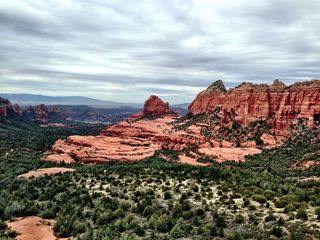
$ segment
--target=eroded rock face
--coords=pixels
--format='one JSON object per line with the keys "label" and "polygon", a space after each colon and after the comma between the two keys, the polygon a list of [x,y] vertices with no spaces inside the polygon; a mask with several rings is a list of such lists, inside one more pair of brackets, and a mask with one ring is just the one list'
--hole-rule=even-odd
{"label": "eroded rock face", "polygon": [[200,133],[200,129],[184,131],[175,131],[171,124],[175,121],[177,117],[172,115],[168,115],[163,117],[151,120],[147,120],[145,119],[137,121],[123,121],[108,128],[104,130],[101,134],[107,136],[116,136],[124,138],[138,138],[145,139],[154,143],[162,149],[181,150],[187,146],[193,145],[198,146],[206,144],[206,140]]}
{"label": "eroded rock face", "polygon": [[24,109],[23,109],[17,104],[13,104],[8,100],[0,97],[0,117],[8,117],[13,116],[18,117],[22,117],[28,120],[36,121],[42,123],[46,123],[50,119],[50,115],[53,116],[58,116],[56,117],[60,119],[64,119],[66,118],[62,112],[60,111],[58,107],[52,106],[47,106],[43,104],[38,105],[34,106],[30,106]]}
{"label": "eroded rock face", "polygon": [[12,105],[10,101],[6,99],[0,97],[0,116],[6,117],[8,113],[8,108],[12,107]]}
{"label": "eroded rock face", "polygon": [[23,111],[19,105],[18,104],[14,104],[13,107],[13,109],[20,117],[23,116]]}
{"label": "eroded rock face", "polygon": [[0,97],[0,117],[6,117],[11,114],[12,114],[16,115],[21,116],[23,115],[23,111],[21,109],[18,104],[12,105],[12,103],[7,99],[5,99]]}
{"label": "eroded rock face", "polygon": [[39,104],[41,105],[32,106],[28,107],[25,111],[27,117],[38,122],[44,123],[48,121],[48,118],[49,110],[47,106],[43,104]]}
{"label": "eroded rock face", "polygon": [[35,109],[36,119],[40,122],[47,122],[48,120],[48,115],[49,111],[47,106],[43,104],[42,104],[35,106],[34,111]]}
{"label": "eroded rock face", "polygon": [[212,111],[218,107],[221,107],[221,121],[228,122],[232,117],[241,124],[248,124],[259,119],[268,120],[274,130],[281,131],[287,128],[290,124],[299,119],[306,119],[310,128],[320,124],[320,80],[315,80],[296,83],[286,87],[280,80],[275,80],[272,85],[262,84],[243,83],[238,87],[226,90],[221,80],[213,84],[207,89],[199,94],[189,107],[189,113],[196,114]]}
{"label": "eroded rock face", "polygon": [[144,139],[133,138],[109,137],[101,135],[99,136],[71,136],[64,140],[58,140],[52,148],[52,154],[44,158],[50,161],[71,163],[75,162],[92,163],[103,163],[113,161],[133,161],[140,160],[153,155],[158,146]]}
{"label": "eroded rock face", "polygon": [[170,109],[168,101],[167,103],[163,102],[160,98],[154,95],[151,95],[145,102],[143,110],[143,114],[147,115],[151,115],[153,116],[166,114],[171,113],[173,113],[173,110]]}
{"label": "eroded rock face", "polygon": [[[103,163],[113,161],[133,161],[142,160],[154,154],[156,150],[183,150],[182,155],[179,159],[180,162],[195,165],[209,165],[197,162],[201,154],[209,156],[214,156],[215,161],[222,162],[227,160],[244,161],[244,156],[246,155],[259,153],[260,151],[254,143],[250,147],[235,148],[235,143],[224,141],[215,141],[204,136],[201,132],[205,126],[199,124],[195,124],[185,127],[181,127],[185,122],[179,122],[179,116],[173,115],[165,115],[154,119],[141,118],[141,114],[137,114],[129,119],[110,126],[103,130],[99,136],[71,136],[64,140],[58,140],[52,148],[51,154],[45,157],[46,160],[55,161],[57,162],[62,161],[68,163],[80,162],[87,163]],[[198,149],[198,153],[189,152],[186,149]],[[189,153],[188,156],[184,154]]]}
{"label": "eroded rock face", "polygon": [[71,163],[78,161],[85,163],[103,163],[113,161],[131,161],[142,160],[149,156],[153,156],[156,150],[164,149],[177,150],[181,150],[188,146],[192,145],[205,147],[208,146],[204,137],[199,134],[199,130],[180,131],[176,133],[171,124],[177,118],[172,115],[167,115],[153,120],[141,119],[134,119],[123,121],[107,128],[98,136],[71,136],[64,140],[58,140],[52,148],[51,154],[44,159],[51,161]]}

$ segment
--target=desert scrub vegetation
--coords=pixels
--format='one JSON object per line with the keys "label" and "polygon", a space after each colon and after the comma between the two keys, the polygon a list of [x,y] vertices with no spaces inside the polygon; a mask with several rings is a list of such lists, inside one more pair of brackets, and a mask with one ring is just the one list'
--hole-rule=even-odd
{"label": "desert scrub vegetation", "polygon": [[[22,127],[18,126],[1,128],[0,169],[0,239],[11,239],[15,234],[7,229],[6,222],[17,217],[35,215],[48,219],[55,219],[54,231],[57,237],[73,237],[77,239],[227,239],[319,239],[320,185],[318,181],[299,181],[303,177],[319,176],[319,165],[305,170],[291,170],[290,165],[301,160],[306,156],[319,156],[315,153],[320,150],[320,143],[308,144],[319,134],[314,131],[303,131],[282,147],[266,150],[261,154],[248,157],[245,163],[226,162],[222,164],[213,163],[210,167],[197,167],[165,161],[159,153],[140,162],[122,164],[88,165],[75,164],[76,172],[26,179],[16,177],[20,174],[38,168],[57,166],[57,164],[41,161],[41,155],[56,139],[85,131],[80,128],[71,130],[54,128],[43,129],[36,126],[27,124]],[[164,153],[174,159],[177,153],[169,151]],[[86,128],[86,135],[90,130]],[[91,129],[94,134],[96,129]]]}
{"label": "desert scrub vegetation", "polygon": [[230,141],[236,143],[236,147],[241,147],[241,142],[248,141],[255,141],[257,146],[262,146],[264,143],[261,137],[264,133],[270,133],[270,125],[264,120],[257,120],[247,125],[249,126],[240,125],[235,119],[232,113],[227,112],[223,113],[227,116],[229,123],[221,125],[221,118],[220,114],[221,110],[221,107],[217,107],[208,113],[201,113],[194,115],[190,114],[190,113],[185,116],[178,119],[171,123],[176,131],[185,130],[192,126],[196,125],[201,127],[200,134],[209,139],[213,138],[217,140],[225,140]]}

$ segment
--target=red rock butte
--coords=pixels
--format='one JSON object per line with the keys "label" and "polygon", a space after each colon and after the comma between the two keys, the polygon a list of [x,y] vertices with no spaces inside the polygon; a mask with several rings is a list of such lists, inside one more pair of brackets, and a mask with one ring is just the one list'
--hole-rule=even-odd
{"label": "red rock butte", "polygon": [[170,109],[169,104],[167,101],[166,103],[163,101],[158,97],[154,95],[152,95],[145,101],[143,111],[144,116],[145,115],[153,115],[153,116],[166,114],[173,113],[174,113],[174,111]]}
{"label": "red rock butte", "polygon": [[305,119],[310,128],[319,125],[320,117],[320,80],[315,80],[300,82],[287,86],[279,80],[275,80],[272,85],[262,84],[243,83],[237,87],[233,88],[227,90],[221,80],[218,80],[205,90],[201,92],[191,104],[188,109],[189,113],[196,114],[213,111],[216,107],[221,107],[222,122],[229,122],[229,116],[233,116],[238,123],[247,125],[249,123],[260,119],[267,120],[275,131],[281,131],[289,127],[291,123],[299,119]]}

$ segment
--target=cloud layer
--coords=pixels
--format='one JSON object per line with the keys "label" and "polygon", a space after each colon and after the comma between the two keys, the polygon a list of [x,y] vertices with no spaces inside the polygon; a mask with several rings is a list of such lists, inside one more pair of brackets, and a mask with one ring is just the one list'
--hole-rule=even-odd
{"label": "cloud layer", "polygon": [[190,102],[196,94],[215,80],[223,79],[227,86],[234,86],[243,81],[260,82],[270,82],[277,77],[288,83],[304,79],[320,78],[320,0],[303,1],[299,0],[164,0],[90,0],[48,0],[2,0],[0,6],[0,92],[21,93],[33,93],[51,95],[79,95],[124,102],[142,102],[151,94],[156,94],[173,103]]}

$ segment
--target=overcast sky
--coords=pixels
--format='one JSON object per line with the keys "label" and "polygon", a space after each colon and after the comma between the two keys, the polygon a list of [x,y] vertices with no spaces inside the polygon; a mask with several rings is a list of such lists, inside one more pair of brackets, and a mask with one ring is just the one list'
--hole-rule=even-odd
{"label": "overcast sky", "polygon": [[30,93],[61,96],[66,95],[77,95],[124,102],[142,102],[151,94],[155,94],[173,103],[190,102],[199,92],[218,79],[222,79],[228,88],[244,81],[269,83],[278,78],[288,84],[298,80],[320,78],[320,0],[134,0],[0,0],[0,93]]}

